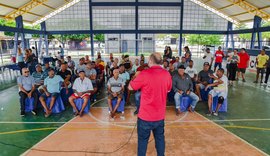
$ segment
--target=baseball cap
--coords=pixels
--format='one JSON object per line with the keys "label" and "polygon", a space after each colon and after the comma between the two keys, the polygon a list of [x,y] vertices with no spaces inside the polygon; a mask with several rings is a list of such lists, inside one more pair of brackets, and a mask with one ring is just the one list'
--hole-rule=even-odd
{"label": "baseball cap", "polygon": [[204,67],[206,65],[210,66],[209,62],[204,62]]}
{"label": "baseball cap", "polygon": [[177,68],[180,69],[185,69],[185,66],[183,65],[181,65]]}

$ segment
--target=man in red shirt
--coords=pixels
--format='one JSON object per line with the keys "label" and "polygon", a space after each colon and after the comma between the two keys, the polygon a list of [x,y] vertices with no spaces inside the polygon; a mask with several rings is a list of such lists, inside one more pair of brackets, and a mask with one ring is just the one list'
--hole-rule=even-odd
{"label": "man in red shirt", "polygon": [[222,49],[220,45],[218,48],[218,49],[215,54],[215,60],[214,69],[214,73],[216,71],[216,67],[219,66],[219,69],[222,68],[222,61],[224,56],[225,56],[222,50],[220,49]]}
{"label": "man in red shirt", "polygon": [[247,82],[245,80],[245,75],[246,69],[249,65],[250,56],[247,53],[245,48],[242,48],[240,52],[239,54],[238,52],[239,59],[240,57],[240,62],[238,64],[238,68],[237,79],[235,80],[239,80],[240,74],[241,72],[242,80],[243,82]]}
{"label": "man in red shirt", "polygon": [[165,117],[167,93],[171,90],[172,86],[172,80],[169,72],[162,68],[160,65],[163,62],[162,57],[159,53],[152,53],[150,56],[148,65],[151,68],[141,71],[141,73],[137,75],[135,79],[130,82],[129,87],[130,90],[141,90],[141,98],[139,111],[137,124],[138,140],[138,151],[137,156],[145,156],[146,154],[148,141],[152,130],[155,138],[157,156],[164,156],[165,150],[164,122]]}

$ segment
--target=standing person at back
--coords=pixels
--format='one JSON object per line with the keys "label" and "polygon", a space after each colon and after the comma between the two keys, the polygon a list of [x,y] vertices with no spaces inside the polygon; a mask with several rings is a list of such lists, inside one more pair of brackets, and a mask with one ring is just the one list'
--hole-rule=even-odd
{"label": "standing person at back", "polygon": [[139,74],[130,82],[129,87],[130,90],[141,90],[141,99],[139,111],[137,124],[138,140],[138,147],[137,156],[146,156],[148,141],[152,130],[154,135],[155,141],[155,145],[158,156],[164,156],[165,152],[165,144],[164,127],[164,123],[166,108],[166,103],[167,93],[171,90],[172,86],[172,80],[169,72],[164,69],[159,65],[162,64],[162,56],[158,53],[152,53],[149,58],[148,64],[150,68],[146,70],[144,70]]}
{"label": "standing person at back", "polygon": [[213,61],[214,56],[213,55],[210,51],[210,48],[206,48],[206,51],[203,57],[204,61],[204,62],[208,62],[210,65],[210,69],[211,69]]}
{"label": "standing person at back", "polygon": [[222,63],[224,55],[225,56],[223,51],[222,50],[221,46],[219,46],[217,51],[215,53],[215,60],[214,69],[214,73],[216,71],[216,67],[218,67],[218,69],[222,68]]}
{"label": "standing person at back", "polygon": [[249,64],[250,57],[246,51],[245,47],[244,49],[243,47],[240,52],[239,54],[238,52],[239,59],[240,57],[240,62],[238,64],[238,68],[237,79],[235,80],[239,80],[240,74],[241,73],[243,83],[244,82],[246,82],[245,77],[246,68],[250,65]]}
{"label": "standing person at back", "polygon": [[260,83],[263,83],[263,79],[267,63],[268,59],[269,61],[269,56],[265,54],[265,50],[261,50],[260,54],[258,55],[256,59],[257,68],[256,81],[255,79],[254,83],[258,83],[259,75],[260,73],[261,75],[261,79]]}

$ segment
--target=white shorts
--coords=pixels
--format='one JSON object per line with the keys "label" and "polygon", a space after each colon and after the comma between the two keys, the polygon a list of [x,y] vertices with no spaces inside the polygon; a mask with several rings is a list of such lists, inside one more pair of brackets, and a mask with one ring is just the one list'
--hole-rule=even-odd
{"label": "white shorts", "polygon": [[200,89],[205,89],[206,86],[200,83],[201,84],[197,84],[200,86]]}
{"label": "white shorts", "polygon": [[212,90],[208,93],[213,96],[211,97],[217,97],[215,96],[221,97],[222,96],[225,100],[227,97],[227,96],[225,92],[218,91],[213,89],[214,90]]}

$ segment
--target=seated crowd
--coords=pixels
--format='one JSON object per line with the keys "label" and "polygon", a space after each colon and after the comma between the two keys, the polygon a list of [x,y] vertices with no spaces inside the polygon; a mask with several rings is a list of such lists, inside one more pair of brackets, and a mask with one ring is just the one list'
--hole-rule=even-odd
{"label": "seated crowd", "polygon": [[[45,110],[45,117],[50,116],[56,100],[60,96],[67,96],[67,102],[74,108],[74,115],[83,116],[83,111],[89,101],[96,102],[96,96],[101,90],[105,83],[105,79],[107,79],[108,105],[110,117],[114,118],[122,101],[125,103],[130,103],[130,95],[134,94],[135,98],[136,111],[133,113],[138,115],[140,106],[140,90],[132,91],[128,89],[129,82],[141,72],[149,68],[143,54],[132,62],[127,55],[123,55],[121,60],[113,57],[112,53],[106,65],[99,54],[95,61],[91,61],[88,56],[79,59],[77,66],[70,56],[67,56],[66,61],[62,58],[56,61],[55,67],[51,67],[49,62],[44,62],[44,68],[39,64],[36,65],[36,70],[30,77],[28,68],[22,68],[22,75],[18,79],[18,83],[20,90],[19,94],[21,98],[21,115],[25,115],[25,98],[34,97],[34,108],[32,112],[35,116],[39,101]],[[181,114],[181,97],[189,97],[190,101],[190,106],[186,109],[192,113],[196,108],[197,102],[204,100],[208,100],[208,115],[213,115],[217,116],[219,109],[227,98],[228,90],[228,80],[219,58],[214,60],[217,61],[214,66],[215,72],[211,69],[214,57],[225,57],[221,52],[214,56],[209,54],[208,48],[204,57],[204,62],[202,66],[202,70],[198,72],[194,67],[194,62],[191,58],[191,53],[188,47],[184,48],[185,52],[185,56],[173,57],[170,47],[166,47],[161,66],[171,74],[172,78],[172,90],[168,95],[168,99],[174,101],[177,115]],[[80,97],[84,100],[81,111],[78,109],[74,101]],[[218,97],[217,107],[213,110],[213,97]],[[238,62],[230,60],[239,58],[233,55],[227,59],[232,62]],[[51,97],[49,105],[45,100]],[[203,97],[202,92],[207,92],[206,97]],[[124,117],[124,112],[122,112],[121,117]],[[114,99],[116,104],[112,103]],[[63,101],[66,98],[62,97]],[[236,75],[234,73],[234,80]]]}

